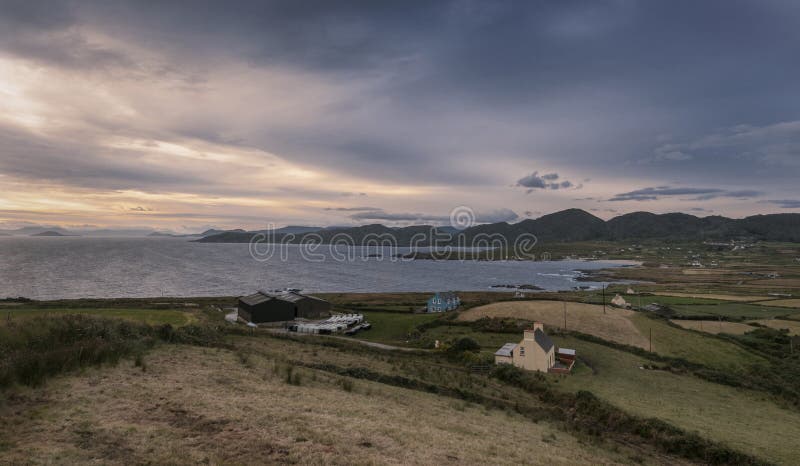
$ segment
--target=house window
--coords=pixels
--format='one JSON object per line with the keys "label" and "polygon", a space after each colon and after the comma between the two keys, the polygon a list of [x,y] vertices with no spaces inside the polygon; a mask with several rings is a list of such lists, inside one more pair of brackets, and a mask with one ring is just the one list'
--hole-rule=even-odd
{"label": "house window", "polygon": [[519,352],[520,356],[523,357],[525,356],[525,348],[521,346]]}

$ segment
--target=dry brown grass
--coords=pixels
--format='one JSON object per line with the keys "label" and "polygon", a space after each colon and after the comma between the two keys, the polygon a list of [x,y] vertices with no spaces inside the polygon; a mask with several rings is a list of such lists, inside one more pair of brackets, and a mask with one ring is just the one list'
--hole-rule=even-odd
{"label": "dry brown grass", "polygon": [[[656,295],[677,297],[696,298],[714,299],[728,301],[744,302],[761,301],[771,299],[767,296],[749,296],[743,295],[721,294],[708,294],[700,293],[696,294],[676,292],[659,292],[661,291],[655,293]],[[772,303],[768,304],[772,306]]]}
{"label": "dry brown grass", "polygon": [[146,372],[128,362],[117,367],[86,371],[86,375],[56,379],[47,388],[6,393],[7,399],[0,406],[0,463],[65,464],[87,463],[110,464],[154,463],[159,464],[270,464],[281,463],[320,464],[611,464],[625,460],[617,455],[582,443],[545,422],[533,423],[522,416],[423,393],[357,380],[349,390],[343,388],[342,377],[302,368],[300,385],[289,385],[280,371],[273,370],[271,361],[255,357],[243,361],[230,351],[171,346],[162,348],[146,356]]}
{"label": "dry brown grass", "polygon": [[796,321],[785,320],[777,319],[763,319],[759,320],[755,320],[750,322],[766,326],[775,329],[788,329],[790,335],[800,335],[800,322]]}
{"label": "dry brown grass", "polygon": [[780,299],[778,300],[773,300],[757,303],[759,304],[767,306],[785,307],[794,308],[800,308],[800,299]]}
{"label": "dry brown grass", "polygon": [[714,334],[725,333],[729,334],[740,335],[750,331],[755,330],[755,327],[746,324],[733,322],[728,322],[713,320],[686,320],[674,319],[670,321],[683,328]]}
{"label": "dry brown grass", "polygon": [[[567,302],[567,329],[597,336],[607,340],[644,348],[648,348],[648,340],[629,319],[635,312],[628,310],[606,307],[606,314],[603,313],[603,306],[590,304]],[[465,321],[474,321],[484,317],[497,318],[515,318],[534,321],[539,321],[549,326],[564,328],[564,301],[555,301],[537,300],[535,301],[519,301],[495,303],[471,309],[462,313],[457,319]]]}

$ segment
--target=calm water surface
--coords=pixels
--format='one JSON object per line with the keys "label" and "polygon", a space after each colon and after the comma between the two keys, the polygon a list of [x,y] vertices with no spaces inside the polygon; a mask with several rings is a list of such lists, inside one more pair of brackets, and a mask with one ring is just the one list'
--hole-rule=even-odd
{"label": "calm water surface", "polygon": [[432,261],[428,260],[400,261],[363,257],[376,251],[359,248],[353,251],[356,260],[342,262],[331,259],[327,246],[316,252],[324,254],[325,260],[314,262],[304,259],[296,246],[287,246],[287,256],[284,261],[277,254],[263,263],[252,258],[247,244],[194,243],[182,238],[93,238],[71,237],[0,237],[0,297],[21,296],[37,299],[239,295],[262,289],[300,288],[307,292],[369,292],[449,290],[472,291],[489,290],[491,285],[514,284],[534,284],[549,290],[570,289],[578,285],[599,286],[599,283],[575,282],[579,269],[588,270],[632,264],[620,261]]}

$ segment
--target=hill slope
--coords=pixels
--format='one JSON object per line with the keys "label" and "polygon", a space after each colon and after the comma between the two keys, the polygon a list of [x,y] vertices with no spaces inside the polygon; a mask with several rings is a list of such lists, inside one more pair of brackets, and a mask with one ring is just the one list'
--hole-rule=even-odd
{"label": "hill slope", "polygon": [[[682,213],[657,214],[646,212],[637,212],[623,215],[605,221],[581,209],[569,209],[533,219],[527,219],[515,224],[504,222],[477,225],[456,233],[450,228],[421,225],[398,228],[393,228],[378,224],[346,228],[323,229],[315,232],[298,232],[291,240],[294,244],[304,241],[328,243],[346,235],[357,244],[362,244],[364,239],[376,236],[391,235],[398,246],[409,246],[415,241],[417,245],[426,245],[435,240],[437,245],[469,245],[480,238],[501,237],[511,245],[522,234],[534,234],[540,241],[561,242],[604,240],[636,240],[659,239],[686,240],[722,240],[739,239],[800,242],[800,214],[774,214],[753,216],[741,219],[734,219],[718,216],[699,217]],[[258,232],[229,231],[201,238],[199,242],[249,242]],[[280,240],[285,232],[276,229],[274,239]]]}

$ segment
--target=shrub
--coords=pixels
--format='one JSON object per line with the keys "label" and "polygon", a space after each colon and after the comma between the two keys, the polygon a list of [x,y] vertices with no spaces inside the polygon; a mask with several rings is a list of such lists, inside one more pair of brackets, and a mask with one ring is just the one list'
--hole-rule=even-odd
{"label": "shrub", "polygon": [[476,341],[472,339],[467,337],[463,337],[454,342],[450,347],[448,351],[456,353],[471,352],[475,352],[480,351],[480,345]]}

